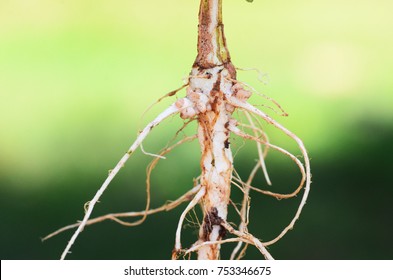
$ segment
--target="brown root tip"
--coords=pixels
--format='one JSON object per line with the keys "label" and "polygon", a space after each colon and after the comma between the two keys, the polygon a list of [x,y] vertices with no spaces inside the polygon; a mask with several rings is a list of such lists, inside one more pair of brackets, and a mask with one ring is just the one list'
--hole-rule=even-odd
{"label": "brown root tip", "polygon": [[175,247],[172,251],[172,255],[171,256],[172,260],[177,260],[179,257],[181,253],[181,252],[180,248],[178,251]]}

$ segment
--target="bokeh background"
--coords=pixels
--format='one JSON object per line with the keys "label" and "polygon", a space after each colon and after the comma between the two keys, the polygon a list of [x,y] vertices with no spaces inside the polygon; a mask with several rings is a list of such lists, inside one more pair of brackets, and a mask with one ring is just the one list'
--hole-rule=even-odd
{"label": "bokeh background", "polygon": [[[84,203],[90,200],[108,172],[129,147],[139,129],[176,98],[164,101],[142,116],[146,108],[161,96],[183,84],[196,55],[197,17],[199,1],[75,0],[1,0],[0,8],[0,258],[5,259],[58,259],[70,236],[71,230],[42,243],[40,238],[54,230],[82,218]],[[308,202],[297,225],[278,243],[269,247],[273,256],[279,259],[393,259],[393,185],[392,181],[393,139],[393,34],[392,1],[334,0],[255,1],[251,4],[243,0],[224,0],[224,19],[226,35],[233,62],[238,67],[247,68],[258,67],[264,74],[265,85],[258,81],[256,72],[240,70],[238,77],[279,102],[290,115],[286,118],[268,112],[302,138],[312,159],[313,184]],[[152,216],[141,226],[128,228],[109,222],[87,227],[74,246],[69,259],[170,259],[178,217],[186,205],[182,205],[173,211]],[[186,193],[199,171],[199,150],[196,142],[179,148],[158,165],[152,179],[152,208]],[[143,210],[145,197],[145,167],[153,159],[138,150],[104,195],[95,210],[94,216],[111,212]],[[291,220],[300,199],[281,201],[252,192],[252,202],[250,231],[264,240],[272,239]],[[271,190],[284,192],[296,187],[299,177],[291,162],[273,151],[266,159],[273,183]],[[146,151],[156,153],[167,144],[183,122],[173,117],[155,129],[144,145]],[[236,169],[245,179],[257,157],[255,145],[233,138],[232,143]],[[184,232],[184,245],[189,246],[196,238],[196,216],[190,216]],[[267,127],[272,142],[295,149],[289,138]],[[245,257],[252,259],[262,257],[252,247]],[[256,105],[270,104],[261,97],[253,97],[251,102]],[[260,173],[254,185],[268,188]],[[227,258],[233,245],[225,245],[222,258]],[[233,200],[241,198],[240,190],[233,188]],[[186,132],[190,136],[196,128],[191,125]]]}

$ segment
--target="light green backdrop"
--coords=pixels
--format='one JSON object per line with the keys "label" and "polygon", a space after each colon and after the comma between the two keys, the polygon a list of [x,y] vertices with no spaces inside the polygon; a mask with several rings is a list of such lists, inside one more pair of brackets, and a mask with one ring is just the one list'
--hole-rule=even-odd
{"label": "light green backdrop", "polygon": [[[198,0],[182,0],[152,1],[0,0],[0,7],[0,243],[0,257],[5,258],[58,258],[69,237],[69,232],[42,244],[38,238],[59,227],[81,218],[83,214],[83,204],[91,198],[105,176],[131,144],[139,129],[169,104],[170,99],[158,105],[141,117],[147,107],[161,96],[180,86],[187,75],[196,55]],[[391,219],[393,194],[391,181],[393,129],[393,38],[392,1],[256,0],[251,4],[243,0],[224,0],[224,19],[226,35],[233,63],[240,68],[258,68],[269,77],[267,85],[260,83],[255,72],[239,71],[238,77],[279,102],[289,114],[288,118],[269,113],[304,140],[312,159],[313,183],[310,199],[298,224],[280,244],[272,246],[272,254],[279,258],[393,258],[391,238],[393,227]],[[92,227],[84,232],[74,249],[71,258],[169,258],[173,244],[176,220],[183,207],[177,211],[150,219],[143,226],[130,229],[108,223]],[[183,147],[159,165],[153,179],[153,207],[175,198],[190,188],[199,171],[199,151],[196,143]],[[145,166],[152,158],[138,152],[101,200],[96,215],[114,211],[128,211],[143,209]],[[253,194],[253,232],[264,240],[273,237],[288,222],[298,202],[276,201]],[[273,153],[267,161],[272,171],[273,190],[288,190],[297,178],[289,163]],[[182,122],[175,118],[158,128],[145,144],[146,151],[155,152],[166,145]],[[253,146],[240,149],[235,160],[239,172],[246,174],[257,156]],[[287,138],[269,129],[273,142],[291,147]],[[190,225],[188,242],[195,240],[195,229]],[[253,97],[252,104],[269,104],[260,97]],[[233,140],[233,146],[236,151],[244,143]],[[257,259],[258,255],[252,249],[248,257]],[[372,242],[365,248],[358,242]]]}

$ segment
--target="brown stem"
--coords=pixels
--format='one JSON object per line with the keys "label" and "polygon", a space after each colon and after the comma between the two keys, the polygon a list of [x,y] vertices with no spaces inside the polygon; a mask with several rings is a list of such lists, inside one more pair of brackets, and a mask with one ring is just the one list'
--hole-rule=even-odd
{"label": "brown stem", "polygon": [[201,0],[199,14],[198,37],[198,54],[194,63],[193,67],[197,67],[200,69],[208,69],[219,65],[223,65],[226,67],[234,80],[236,77],[236,72],[234,66],[232,65],[230,55],[226,43],[226,39],[224,33],[224,26],[222,22],[222,0]]}

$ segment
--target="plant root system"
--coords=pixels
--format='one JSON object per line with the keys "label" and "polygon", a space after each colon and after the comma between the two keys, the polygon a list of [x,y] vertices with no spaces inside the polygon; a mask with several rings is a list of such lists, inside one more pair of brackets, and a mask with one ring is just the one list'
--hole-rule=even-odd
{"label": "plant root system", "polygon": [[[221,11],[222,5],[221,0],[201,0],[199,16],[198,37],[198,54],[188,78],[187,84],[159,99],[172,96],[182,89],[186,87],[186,96],[177,100],[143,129],[124,156],[110,173],[103,184],[89,203],[82,221],[63,228],[44,238],[47,239],[68,229],[77,228],[60,258],[65,259],[71,247],[85,226],[108,220],[112,220],[126,226],[134,226],[143,222],[148,215],[172,209],[189,200],[189,203],[180,216],[175,236],[175,244],[171,259],[188,256],[193,252],[197,252],[197,259],[220,259],[220,246],[226,243],[237,243],[231,255],[231,259],[239,259],[243,257],[248,246],[253,244],[266,259],[273,259],[266,247],[277,242],[292,228],[299,217],[305,204],[310,190],[311,178],[309,158],[305,147],[300,138],[262,111],[247,101],[256,90],[236,79],[236,70],[231,61],[224,34]],[[158,155],[154,155],[154,159],[147,169],[147,201],[145,209],[139,212],[109,214],[95,218],[90,218],[95,205],[109,184],[132,154],[142,143],[152,129],[170,116],[176,114],[186,120],[186,125],[191,122],[197,122],[198,127],[196,135],[184,138],[172,146],[166,148]],[[201,156],[200,160],[201,174],[195,181],[192,189],[174,201],[155,209],[150,209],[150,174],[160,159],[178,146],[197,138],[201,148]],[[304,193],[294,217],[284,229],[273,240],[262,242],[248,231],[250,207],[250,192],[254,191],[280,199],[289,199],[299,194],[304,188]],[[292,193],[282,194],[258,188],[251,184],[258,170],[261,169],[268,185],[272,185],[265,162],[265,158],[269,149],[275,150],[290,158],[297,166],[301,175],[300,183]],[[258,160],[247,181],[243,182],[234,169],[230,140],[231,134],[255,142],[257,146]],[[203,214],[199,230],[198,240],[188,248],[183,249],[181,241],[183,223],[187,214],[197,205],[201,206]],[[302,160],[288,151],[271,143],[260,125],[260,119],[278,129],[296,143],[301,153]],[[244,194],[240,210],[230,198],[232,185],[238,186]],[[240,218],[240,223],[237,227],[228,222],[234,218],[228,218],[228,207],[232,202]],[[241,123],[232,116],[235,111],[243,112],[248,123]],[[282,112],[282,115],[286,115],[278,103],[269,97],[263,96]],[[127,222],[123,218],[140,217],[136,222]]]}

